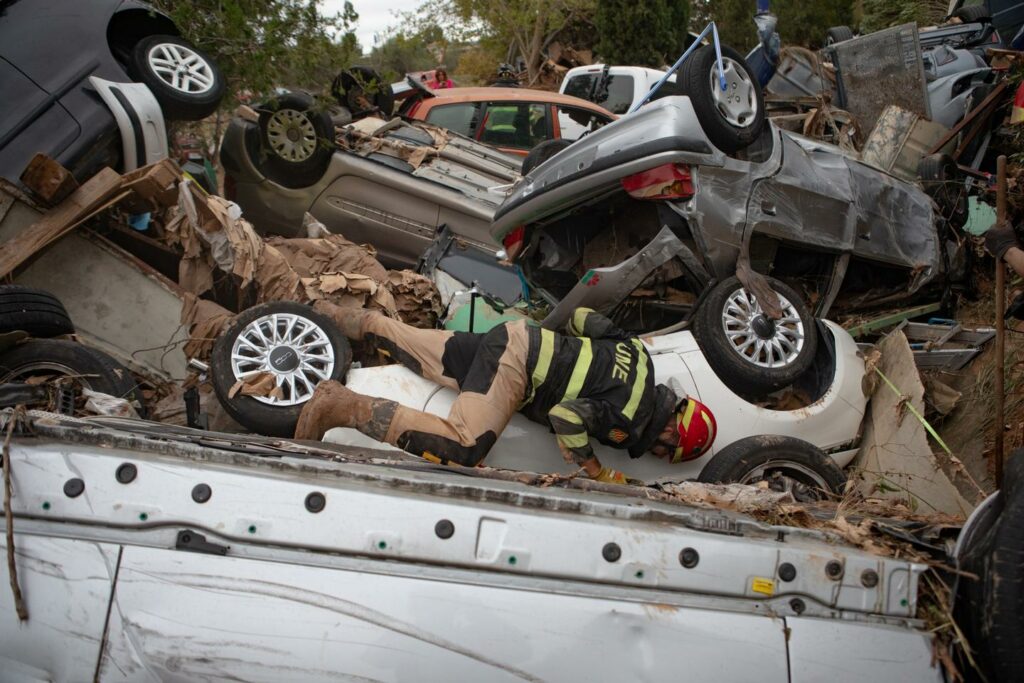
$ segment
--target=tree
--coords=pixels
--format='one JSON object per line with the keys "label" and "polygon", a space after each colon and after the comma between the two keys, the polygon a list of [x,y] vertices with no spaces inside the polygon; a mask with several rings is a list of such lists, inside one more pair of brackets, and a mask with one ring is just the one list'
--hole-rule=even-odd
{"label": "tree", "polygon": [[443,56],[439,59],[436,51],[431,50],[436,35],[418,32],[409,34],[403,31],[390,32],[383,42],[371,51],[370,62],[379,73],[388,81],[393,81],[403,77],[407,73],[431,69],[443,62]]}
{"label": "tree", "polygon": [[870,32],[909,22],[917,22],[919,26],[925,26],[934,25],[942,21],[946,16],[949,4],[943,0],[863,0],[863,11],[864,15],[861,24],[861,31]]}
{"label": "tree", "polygon": [[[796,45],[814,48],[823,46],[827,29],[833,26],[853,24],[853,6],[849,0],[772,0],[770,9],[779,19],[777,29],[783,44]],[[721,41],[744,53],[757,44],[757,37],[752,18],[756,7],[754,0],[700,0],[694,4],[694,29],[700,31],[712,18],[716,23]]]}
{"label": "tree", "polygon": [[597,6],[594,21],[599,41],[596,48],[603,61],[614,64],[658,67],[675,60],[685,47],[688,24],[689,3],[677,0],[648,0],[644,3],[633,0],[602,0]]}
{"label": "tree", "polygon": [[522,56],[526,64],[529,85],[534,84],[539,76],[545,50],[555,39],[561,30],[581,15],[594,13],[594,0],[442,0],[441,4],[448,4],[448,14],[454,13],[465,26],[475,28],[486,38],[504,41],[510,45],[510,51]]}
{"label": "tree", "polygon": [[228,94],[223,105],[232,106],[238,93],[246,90],[258,93],[266,93],[281,85],[310,88],[314,90],[326,88],[337,72],[349,65],[360,52],[353,29],[358,17],[350,2],[345,2],[343,12],[328,16],[320,11],[317,0],[192,0],[185,2],[174,0],[155,0],[154,5],[173,19],[184,35],[216,60],[228,84]]}

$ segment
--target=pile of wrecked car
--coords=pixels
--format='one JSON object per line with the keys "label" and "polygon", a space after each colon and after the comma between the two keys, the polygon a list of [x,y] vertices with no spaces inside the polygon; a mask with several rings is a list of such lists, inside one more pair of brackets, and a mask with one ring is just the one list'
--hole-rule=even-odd
{"label": "pile of wrecked car", "polygon": [[[1019,635],[1020,616],[1007,609],[1024,585],[1019,540],[1024,500],[1018,456],[1000,493],[966,497],[932,459],[917,398],[899,393],[918,379],[902,335],[873,351],[827,317],[948,299],[971,285],[968,192],[978,195],[996,109],[1010,88],[978,52],[998,34],[972,25],[913,58],[940,69],[973,54],[967,89],[910,117],[879,110],[867,142],[836,145],[842,126],[828,127],[829,142],[803,135],[781,114],[780,82],[832,87],[818,56],[800,79],[784,64],[766,90],[743,56],[725,46],[695,44],[666,95],[572,140],[552,141],[528,163],[432,123],[390,115],[394,101],[373,73],[355,70],[335,81],[331,108],[298,91],[238,109],[224,136],[225,198],[182,169],[117,111],[124,97],[104,97],[121,132],[119,171],[86,169],[70,151],[5,157],[0,195],[0,304],[0,400],[6,498],[9,592],[0,591],[5,617],[0,657],[18,676],[72,679],[81,661],[100,680],[274,678],[298,671],[303,679],[440,677],[545,680],[579,675],[666,678],[680,666],[712,676],[728,652],[735,671],[773,680],[880,677],[920,680],[1021,673],[1021,659],[1006,645]],[[601,461],[628,471],[640,486],[622,487],[577,478],[545,428],[517,414],[480,467],[440,466],[339,428],[315,444],[291,440],[300,411],[322,380],[445,416],[456,394],[345,338],[335,322],[310,307],[316,301],[376,310],[414,326],[480,333],[515,319],[560,330],[578,306],[596,310],[642,340],[660,380],[714,408],[720,430],[709,452],[685,464],[640,460],[601,446]],[[910,425],[925,443],[933,504],[896,511],[844,467],[883,462],[887,436]],[[850,104],[859,38],[834,30],[830,64],[837,105],[867,122]],[[600,655],[569,671],[560,654],[587,635],[659,654],[639,662]],[[912,170],[901,156],[924,122],[946,126],[921,146]],[[92,82],[97,92],[133,92],[144,102],[151,78],[141,88]],[[138,50],[188,48],[159,34]],[[204,66],[185,87],[200,87],[217,69],[195,52]],[[452,618],[437,624],[437,601],[458,605]],[[889,36],[924,47],[916,28]],[[497,646],[512,630],[524,651]],[[249,625],[248,642],[221,640]],[[533,625],[539,615],[549,626],[541,638]]]}

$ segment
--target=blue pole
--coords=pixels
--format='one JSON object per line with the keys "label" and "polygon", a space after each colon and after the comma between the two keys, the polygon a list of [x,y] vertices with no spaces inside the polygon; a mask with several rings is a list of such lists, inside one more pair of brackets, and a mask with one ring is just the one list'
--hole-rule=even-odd
{"label": "blue pole", "polygon": [[660,80],[655,84],[642,100],[629,109],[628,114],[632,113],[648,102],[653,96],[681,66],[691,53],[698,48],[709,32],[713,34],[713,41],[715,46],[719,71],[720,82],[722,90],[726,90],[726,83],[724,75],[724,66],[722,60],[719,40],[715,24],[712,20],[704,29],[697,38]]}

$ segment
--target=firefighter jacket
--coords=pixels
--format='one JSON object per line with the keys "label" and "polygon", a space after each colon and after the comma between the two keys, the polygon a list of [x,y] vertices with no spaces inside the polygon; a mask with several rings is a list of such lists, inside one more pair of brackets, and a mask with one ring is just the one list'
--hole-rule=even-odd
{"label": "firefighter jacket", "polygon": [[639,457],[654,443],[680,401],[667,386],[655,384],[652,359],[641,341],[617,328],[610,320],[590,309],[577,308],[567,326],[567,336],[540,328],[531,328],[527,362],[528,390],[521,412],[534,421],[550,424],[561,447],[578,463],[593,457],[590,438],[612,447],[628,449],[631,457]]}

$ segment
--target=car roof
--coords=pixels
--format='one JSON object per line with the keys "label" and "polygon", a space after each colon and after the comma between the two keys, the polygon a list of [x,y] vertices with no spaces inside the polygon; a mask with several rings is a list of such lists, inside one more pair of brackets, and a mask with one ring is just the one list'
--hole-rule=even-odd
{"label": "car roof", "polygon": [[[611,118],[616,118],[614,114],[602,107],[584,99],[549,91],[507,87],[460,87],[447,89],[437,89],[431,91],[435,96],[435,105],[441,103],[436,100],[444,100],[450,102],[519,101],[544,102],[551,104],[571,106],[590,110],[598,113],[602,113]],[[423,100],[425,104],[431,100]]]}

